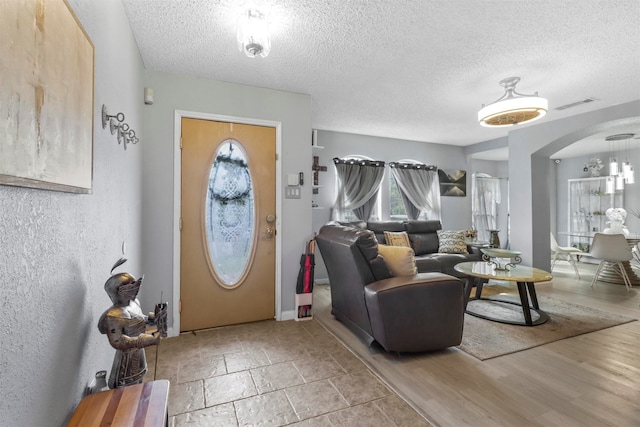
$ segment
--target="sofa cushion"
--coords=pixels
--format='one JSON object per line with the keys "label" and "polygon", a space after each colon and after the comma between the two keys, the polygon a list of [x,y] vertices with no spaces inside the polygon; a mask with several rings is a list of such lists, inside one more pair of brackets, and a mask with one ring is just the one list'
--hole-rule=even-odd
{"label": "sofa cushion", "polygon": [[326,236],[329,236],[333,238],[340,239],[355,243],[366,260],[370,262],[378,256],[378,244],[373,234],[370,230],[357,228],[357,227],[341,225],[339,222],[329,222],[319,230]]}
{"label": "sofa cushion", "polygon": [[419,272],[441,272],[441,265],[437,257],[434,257],[434,254],[427,254],[429,255],[417,256],[415,257],[415,261]]}
{"label": "sofa cushion", "polygon": [[437,233],[439,241],[439,247],[438,252],[441,253],[468,254],[467,246],[464,239],[464,231],[438,230]]}
{"label": "sofa cushion", "polygon": [[439,220],[409,220],[405,222],[405,227],[406,231],[410,234],[415,233],[435,233],[442,228]]}
{"label": "sofa cushion", "polygon": [[378,245],[379,252],[385,261],[393,276],[412,276],[417,274],[417,269],[413,250],[409,247],[382,245]]}
{"label": "sofa cushion", "polygon": [[416,256],[418,256],[426,254],[437,253],[439,248],[439,242],[438,237],[436,233],[419,233],[417,234],[409,234],[409,238],[411,246],[414,250]]}
{"label": "sofa cushion", "polygon": [[412,247],[407,233],[403,231],[401,232],[394,232],[384,231],[385,240],[386,244],[390,246],[397,246]]}
{"label": "sofa cushion", "polygon": [[390,278],[394,276],[384,259],[380,254],[375,259],[370,260],[370,264],[371,270],[375,280],[382,280]]}
{"label": "sofa cushion", "polygon": [[340,225],[350,227],[358,228],[362,229],[366,229],[367,227],[366,228],[367,223],[365,221],[357,220],[355,221],[346,221],[348,222],[340,221],[335,221]]}
{"label": "sofa cushion", "polygon": [[[479,261],[479,257],[475,257],[475,255],[463,254],[441,253],[427,255],[433,262],[437,262],[439,265],[439,272],[457,277],[466,277],[464,274],[457,272],[454,268],[458,263],[470,261]],[[420,269],[419,259],[417,257],[416,262],[417,262],[419,271],[429,271]]]}
{"label": "sofa cushion", "polygon": [[375,236],[379,243],[388,244],[385,239],[384,235],[384,231],[388,231],[397,232],[405,231],[405,227],[403,222],[393,221],[372,221],[368,222],[366,228],[374,232]]}
{"label": "sofa cushion", "polygon": [[441,229],[441,223],[437,220],[410,220],[405,222],[405,227],[408,234],[410,242],[416,256],[438,252],[439,243],[436,231]]}

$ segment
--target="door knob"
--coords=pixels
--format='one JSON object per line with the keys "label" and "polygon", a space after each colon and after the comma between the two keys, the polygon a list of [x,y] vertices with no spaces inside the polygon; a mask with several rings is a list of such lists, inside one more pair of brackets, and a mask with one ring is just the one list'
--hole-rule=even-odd
{"label": "door knob", "polygon": [[266,216],[266,219],[267,223],[273,223],[275,220],[275,216],[271,214],[270,214]]}
{"label": "door knob", "polygon": [[266,230],[266,237],[270,239],[274,237],[275,233],[275,229],[271,227],[268,227]]}

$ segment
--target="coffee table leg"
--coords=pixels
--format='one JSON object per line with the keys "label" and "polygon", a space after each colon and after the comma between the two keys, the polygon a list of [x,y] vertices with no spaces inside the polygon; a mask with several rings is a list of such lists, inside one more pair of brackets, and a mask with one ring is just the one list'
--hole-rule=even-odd
{"label": "coffee table leg", "polygon": [[470,295],[472,287],[474,282],[474,278],[470,276],[466,276],[465,291],[465,309],[470,299]]}
{"label": "coffee table leg", "polygon": [[532,325],[532,320],[527,293],[527,288],[525,282],[517,282],[517,286],[520,297],[523,312],[525,320],[526,325]]}
{"label": "coffee table leg", "polygon": [[476,299],[480,299],[483,288],[484,282],[485,284],[485,279],[481,278],[477,278],[475,279],[476,291]]}
{"label": "coffee table leg", "polygon": [[529,292],[529,294],[533,308],[538,309],[539,309],[539,305],[534,285],[535,284],[531,282],[527,282],[526,285]]}

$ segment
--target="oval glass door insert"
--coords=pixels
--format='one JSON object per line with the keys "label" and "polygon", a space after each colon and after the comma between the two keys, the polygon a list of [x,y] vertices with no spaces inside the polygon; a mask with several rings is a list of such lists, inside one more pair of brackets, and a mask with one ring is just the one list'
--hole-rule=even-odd
{"label": "oval glass door insert", "polygon": [[224,287],[238,287],[250,266],[252,258],[255,233],[255,215],[253,187],[245,153],[239,142],[231,138],[221,143],[216,153],[209,175],[205,207],[205,225],[209,262],[213,269],[215,275]]}

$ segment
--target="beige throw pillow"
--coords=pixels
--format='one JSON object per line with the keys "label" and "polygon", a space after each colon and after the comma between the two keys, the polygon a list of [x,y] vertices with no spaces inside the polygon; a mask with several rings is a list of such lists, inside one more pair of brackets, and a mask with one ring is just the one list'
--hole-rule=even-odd
{"label": "beige throw pillow", "polygon": [[439,241],[439,253],[468,254],[467,247],[465,241],[465,231],[438,230],[437,233]]}
{"label": "beige throw pillow", "polygon": [[385,241],[387,245],[392,246],[401,246],[410,247],[410,243],[407,232],[394,232],[384,231]]}
{"label": "beige throw pillow", "polygon": [[379,253],[383,258],[393,276],[412,276],[417,274],[417,268],[415,262],[414,250],[409,247],[401,246],[392,246],[379,244],[378,247]]}

